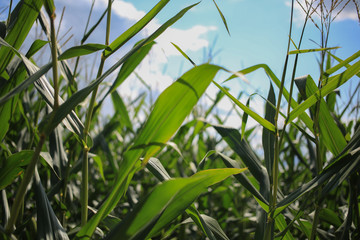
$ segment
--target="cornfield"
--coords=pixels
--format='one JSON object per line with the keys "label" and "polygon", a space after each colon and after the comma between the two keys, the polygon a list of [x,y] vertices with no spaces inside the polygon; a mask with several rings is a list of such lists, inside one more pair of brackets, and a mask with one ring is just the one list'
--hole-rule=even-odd
{"label": "cornfield", "polygon": [[[262,239],[360,239],[359,187],[360,183],[360,135],[359,104],[360,50],[344,59],[337,57],[334,46],[328,46],[330,26],[345,4],[353,4],[359,17],[358,1],[292,1],[287,51],[281,76],[277,76],[268,65],[260,64],[235,71],[207,62],[197,64],[178,45],[172,44],[192,66],[152,101],[153,88],[131,99],[123,97],[118,91],[149,53],[160,35],[190,11],[204,4],[214,4],[225,29],[229,31],[225,17],[215,0],[190,5],[171,17],[109,66],[107,59],[122,50],[158,13],[163,11],[170,0],[160,0],[138,21],[110,42],[111,16],[113,0],[109,0],[102,15],[94,20],[90,11],[81,44],[64,49],[59,43],[56,0],[10,0],[3,6],[8,13],[6,21],[0,23],[0,167],[1,206],[0,239]],[[268,77],[269,89],[267,96],[262,96],[265,113],[259,113],[243,102],[226,87],[225,82],[235,81],[257,71],[264,71]],[[319,79],[309,76],[297,77],[298,59],[311,52],[319,57]],[[231,100],[233,107],[230,113],[238,117],[241,128],[227,127],[226,118],[215,111],[222,99]],[[321,40],[318,48],[306,49],[301,48],[308,24],[318,28]],[[305,14],[302,31],[297,40],[293,36],[293,12],[295,4],[299,4]],[[91,67],[98,73],[91,82],[81,82],[85,62],[94,56],[99,57],[99,64]],[[103,43],[88,43],[89,38],[103,21],[107,23]],[[36,24],[45,38],[30,39],[31,31]],[[109,118],[102,118],[102,112],[110,101],[114,108]],[[216,99],[207,98],[206,91],[210,85],[217,87]],[[340,96],[338,91],[351,82],[348,96]],[[260,147],[254,144],[254,135],[261,136]],[[252,128],[247,125],[249,117],[258,124]],[[204,107],[199,100],[205,98],[212,103]]]}

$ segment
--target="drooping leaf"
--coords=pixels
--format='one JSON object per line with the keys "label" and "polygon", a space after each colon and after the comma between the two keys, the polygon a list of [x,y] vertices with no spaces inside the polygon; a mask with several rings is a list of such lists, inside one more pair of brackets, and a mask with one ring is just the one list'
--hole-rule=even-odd
{"label": "drooping leaf", "polygon": [[[174,219],[174,218],[183,213],[186,208],[203,192],[210,186],[225,179],[231,175],[241,173],[245,169],[214,169],[199,172],[188,178],[174,179],[166,181],[159,185],[142,201],[135,206],[133,211],[130,212],[119,225],[110,232],[106,239],[133,239],[134,236],[139,236],[143,231],[147,232],[141,236],[151,237]],[[155,219],[155,222],[151,229],[146,228],[147,224],[153,220],[151,219]]]}

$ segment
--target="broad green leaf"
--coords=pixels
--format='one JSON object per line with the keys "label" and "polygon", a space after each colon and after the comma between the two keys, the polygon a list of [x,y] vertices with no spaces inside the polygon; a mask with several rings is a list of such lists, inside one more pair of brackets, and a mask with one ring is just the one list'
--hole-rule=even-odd
{"label": "broad green leaf", "polygon": [[35,179],[34,183],[35,187],[35,197],[37,209],[37,237],[40,239],[51,239],[68,240],[69,238],[64,229],[61,225],[57,217],[52,208],[44,189],[41,183],[39,175],[36,169],[35,172]]}
{"label": "broad green leaf", "polygon": [[338,216],[336,212],[333,210],[329,208],[322,208],[319,214],[320,219],[325,222],[327,222],[331,224],[337,229],[340,227],[343,222]]}
{"label": "broad green leaf", "polygon": [[[24,0],[19,2],[11,14],[10,23],[8,23],[7,35],[4,40],[15,49],[19,49],[22,45],[29,32],[33,25],[37,17],[42,6],[43,2],[42,0]],[[8,48],[0,47],[0,74],[4,71],[15,54]]]}
{"label": "broad green leaf", "polygon": [[38,39],[34,41],[28,51],[25,56],[28,58],[32,57],[35,53],[39,51],[42,47],[49,43],[49,41],[46,41]]}
{"label": "broad green leaf", "polygon": [[23,167],[29,164],[34,152],[35,151],[29,150],[24,150],[9,156],[5,161],[4,159],[4,164],[3,166],[0,170],[0,190],[4,188],[8,185],[12,183],[17,177],[21,175],[24,171]]}
{"label": "broad green leaf", "polygon": [[360,69],[360,61],[358,61],[346,70],[340,74],[330,77],[329,76],[328,82],[326,85],[306,99],[304,102],[299,105],[290,113],[289,117],[289,121],[293,120],[309,108],[319,100],[327,95],[345,83],[355,75],[359,73]]}
{"label": "broad green leaf", "polygon": [[304,49],[289,51],[288,55],[289,53],[289,55],[296,54],[309,53],[311,52],[326,51],[340,48],[338,47],[328,47],[330,48],[325,48],[309,49]]}
{"label": "broad green leaf", "polygon": [[[199,172],[188,178],[176,179],[169,180],[159,185],[142,201],[135,206],[133,211],[130,212],[119,225],[110,232],[106,239],[135,239],[135,236],[143,235],[147,238],[151,237],[184,211],[202,192],[206,192],[208,187],[214,184],[222,181],[233,174],[238,174],[246,169],[215,169],[213,170],[207,170]],[[147,224],[153,220],[155,219],[154,224],[151,229],[146,229]],[[145,230],[146,234],[141,233]]]}
{"label": "broad green leaf", "polygon": [[[319,117],[318,122],[320,130],[320,137],[324,142],[325,146],[336,156],[339,155],[346,145],[346,141],[342,133],[335,122],[328,108],[328,106],[321,97],[320,102]],[[318,89],[313,79],[309,75],[305,78],[300,78],[295,81],[303,98],[305,99],[315,93]]]}
{"label": "broad green leaf", "polygon": [[233,96],[224,88],[220,85],[214,81],[212,82],[223,92],[238,106],[246,113],[250,116],[260,124],[264,127],[268,129],[273,132],[275,131],[275,126],[271,123],[259,115],[243,104]]}
{"label": "broad green leaf", "polygon": [[112,51],[106,50],[104,51],[103,55],[106,57],[110,56],[113,53],[126,43],[129,40],[134,36],[150,22],[166,5],[170,0],[160,0],[145,16],[138,21],[112,42],[109,46],[111,50]]}
{"label": "broad green leaf", "polygon": [[108,48],[106,45],[89,43],[90,44],[84,44],[79,46],[75,46],[68,49],[61,54],[58,58],[60,61],[63,60],[81,56],[91,54],[100,50],[102,50]]}
{"label": "broad green leaf", "polygon": [[[274,158],[275,140],[275,138],[274,133],[270,132],[267,128],[263,128],[262,137],[262,142],[264,151],[264,155],[265,165],[268,172],[271,177]],[[275,93],[272,85],[271,83],[270,86],[266,104],[265,109],[265,119],[267,120],[273,124],[275,124],[275,115],[276,111],[277,110],[272,107],[276,105],[276,102]],[[272,104],[273,106],[270,105]]]}
{"label": "broad green leaf", "polygon": [[[281,232],[285,230],[287,226],[284,216],[281,214],[280,214],[275,218],[275,222],[276,226]],[[280,239],[289,240],[295,239],[289,231],[288,231],[284,234],[286,235],[282,238]]]}
{"label": "broad green leaf", "polygon": [[160,94],[154,105],[153,109],[143,128],[135,140],[133,145],[125,154],[122,162],[113,188],[109,196],[103,204],[96,215],[81,229],[77,236],[91,236],[99,222],[114,208],[126,189],[128,183],[139,166],[139,159],[143,156],[143,166],[154,155],[160,150],[178,129],[211,82],[215,75],[221,67],[213,65],[205,64],[191,69]]}

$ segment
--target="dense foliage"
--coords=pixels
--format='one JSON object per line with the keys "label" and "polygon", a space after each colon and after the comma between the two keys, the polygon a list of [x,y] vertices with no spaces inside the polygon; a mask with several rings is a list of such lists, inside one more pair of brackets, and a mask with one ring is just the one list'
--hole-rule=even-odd
{"label": "dense foliage", "polygon": [[[292,17],[290,23],[289,38],[282,77],[276,76],[269,65],[259,64],[234,73],[222,67],[209,63],[197,65],[178,46],[173,45],[194,67],[184,73],[158,96],[153,104],[147,95],[152,89],[132,99],[125,99],[117,91],[150,51],[159,36],[191,9],[198,7],[196,3],[180,11],[147,37],[138,43],[113,65],[107,68],[106,60],[125,45],[160,12],[170,0],[160,0],[146,15],[113,41],[109,42],[112,0],[92,27],[87,26],[81,44],[63,51],[58,43],[55,22],[56,1],[50,0],[20,0],[15,7],[9,0],[8,19],[0,25],[0,178],[1,201],[0,214],[0,239],[101,239],[306,239],[358,239],[360,235],[359,188],[360,184],[360,134],[357,97],[359,93],[360,51],[340,60],[327,44],[330,25],[340,10],[338,1],[306,1],[302,7],[306,15],[303,28],[312,23],[319,29],[323,40],[318,49],[301,49],[304,30],[298,39],[291,39]],[[227,81],[261,70],[265,71],[271,82],[268,96],[264,96],[265,113],[263,117],[230,93],[226,87],[214,80],[218,72],[228,73]],[[319,80],[308,75],[297,79],[295,72],[299,56],[309,52],[317,52],[319,56]],[[224,116],[213,111],[224,97],[230,99],[242,125],[240,129],[226,126]],[[102,52],[96,79],[86,85],[78,80],[83,72],[81,63],[98,51]],[[197,103],[211,83],[218,88],[218,94],[207,109]],[[102,21],[106,21],[106,35],[103,43],[87,43],[88,38]],[[39,66],[32,56],[46,48],[51,59],[50,63]],[[30,32],[37,21],[47,39],[29,39]],[[100,118],[105,99],[112,102],[114,109],[109,118]],[[339,96],[338,89],[352,80],[354,87],[346,98]],[[261,149],[253,147],[250,136],[261,134]],[[217,3],[209,1],[218,11],[226,29],[227,23]],[[259,124],[255,127],[246,126],[249,117]],[[105,79],[112,84],[98,87]],[[25,53],[23,46],[32,41]]]}

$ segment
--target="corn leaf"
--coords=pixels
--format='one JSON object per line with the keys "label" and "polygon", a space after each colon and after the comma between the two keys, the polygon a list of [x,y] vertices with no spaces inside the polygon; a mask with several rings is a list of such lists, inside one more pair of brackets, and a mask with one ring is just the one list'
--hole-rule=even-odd
{"label": "corn leaf", "polygon": [[[259,183],[264,183],[268,181],[269,177],[266,169],[262,166],[261,162],[248,144],[245,139],[241,140],[241,135],[238,130],[233,128],[217,125],[213,125],[216,131],[221,135],[223,139],[231,148],[234,151],[239,155],[244,163],[249,169],[249,170]],[[270,187],[269,183],[267,184],[261,184],[263,187],[267,186],[269,191]]]}
{"label": "corn leaf", "polygon": [[90,43],[88,44],[81,45],[79,46],[75,46],[68,49],[61,54],[58,58],[59,61],[75,57],[91,54],[100,50],[102,50],[108,48],[106,45],[98,44],[94,44]]}
{"label": "corn leaf", "polygon": [[[278,229],[282,232],[283,231],[287,228],[287,226],[284,216],[281,214],[279,214],[275,219],[275,224]],[[289,231],[287,231],[282,239],[287,240],[291,240],[295,239],[291,234]]]}
{"label": "corn leaf", "polygon": [[[271,176],[273,164],[274,159],[275,139],[274,133],[270,132],[267,128],[263,128],[262,137],[262,142],[264,151],[264,155],[265,165],[268,172]],[[276,111],[277,110],[272,107],[276,105],[276,100],[274,90],[272,84],[270,84],[270,86],[267,100],[265,108],[265,119],[272,123],[273,124],[275,124],[275,115]]]}
{"label": "corn leaf", "polygon": [[9,156],[5,161],[4,159],[4,164],[0,170],[0,190],[3,189],[14,181],[14,179],[21,175],[24,171],[23,167],[29,164],[34,152],[35,151],[29,150],[24,150]]}
{"label": "corn leaf", "polygon": [[215,0],[213,0],[214,3],[218,11],[218,13],[219,13],[222,20],[229,35],[230,35],[230,31],[229,31],[227,23],[225,18],[223,14],[217,4]]}
{"label": "corn leaf", "polygon": [[39,175],[36,168],[35,173],[35,179],[34,183],[35,187],[35,197],[37,209],[37,237],[40,239],[51,239],[68,240],[69,238],[65,230],[61,225],[57,217],[52,208],[44,189],[41,183]]}
{"label": "corn leaf", "polygon": [[238,106],[247,114],[250,116],[260,124],[264,127],[268,129],[273,132],[275,131],[275,127],[272,123],[267,120],[263,118],[259,115],[243,104],[233,96],[224,88],[220,85],[214,81],[212,82],[224,93]]}
{"label": "corn leaf", "polygon": [[185,119],[206,89],[217,72],[221,68],[214,65],[205,64],[194,68],[186,73],[164,91],[162,93],[154,104],[154,107],[143,128],[134,142],[133,146],[126,152],[117,177],[114,187],[109,196],[97,213],[81,230],[77,236],[81,237],[86,235],[90,236],[97,225],[103,218],[107,214],[112,210],[120,199],[127,187],[128,182],[138,167],[140,157],[144,157],[143,166],[155,154],[159,151],[177,130]]}
{"label": "corn leaf", "polygon": [[[332,117],[327,105],[321,97],[320,101],[319,118],[320,137],[324,142],[325,146],[336,156],[339,155],[346,145],[346,141],[343,135]],[[313,79],[309,75],[305,78],[299,78],[294,81],[298,87],[303,99],[305,99],[315,93],[318,89]]]}
{"label": "corn leaf", "polygon": [[289,51],[289,55],[297,54],[308,53],[322,51],[326,51],[340,48],[338,47],[328,47],[330,48],[325,48],[309,49],[304,49]]}
{"label": "corn leaf", "polygon": [[145,16],[138,21],[132,26],[117,38],[109,45],[110,50],[112,51],[106,50],[104,52],[104,57],[108,57],[122,46],[136,34],[142,29],[160,12],[166,5],[170,0],[160,0]]}
{"label": "corn leaf", "polygon": [[295,108],[290,114],[289,117],[289,121],[293,120],[309,108],[314,104],[321,98],[326,96],[334,90],[342,85],[355,75],[360,72],[360,61],[358,61],[346,70],[340,74],[333,76],[328,79],[328,82],[324,87],[317,91],[309,97],[302,103]]}
{"label": "corn leaf", "polygon": [[[160,27],[152,34],[150,36],[139,43],[126,54],[117,62],[111,67],[101,76],[91,83],[91,84],[72,95],[67,101],[60,105],[57,111],[50,113],[56,115],[53,117],[49,116],[45,117],[43,121],[39,124],[43,128],[46,124],[50,131],[56,127],[70,112],[90,94],[102,81],[112,73],[142,47],[146,44],[148,44],[152,42],[160,35],[169,27],[182,17],[186,12],[196,5],[196,3],[182,10],[176,15],[165,23]],[[47,123],[50,118],[55,119],[48,126]]]}
{"label": "corn leaf", "polygon": [[[121,67],[117,76],[117,77],[113,83],[110,88],[99,103],[97,107],[101,105],[104,100],[108,95],[112,93],[129,77],[131,73],[133,73],[136,68],[146,56],[147,56],[155,42],[150,42],[136,51],[125,61]],[[137,46],[142,40],[135,44],[134,48],[138,47]]]}
{"label": "corn leaf", "polygon": [[[269,77],[275,84],[279,89],[281,85],[280,81],[268,65],[264,64],[258,64],[242,70],[238,72],[245,75],[253,72],[257,70],[262,68]],[[303,112],[303,113],[300,114],[299,118],[305,123],[307,128],[312,132],[313,132],[313,123],[311,119],[307,114]],[[291,101],[291,104],[290,104],[293,109],[297,107],[299,104],[292,97],[290,100],[290,95],[288,91],[284,88],[283,91],[283,95],[288,102]],[[236,74],[234,74],[228,78],[225,82],[238,77]]]}
{"label": "corn leaf", "polygon": [[[8,23],[9,28],[7,30],[7,34],[4,40],[15,49],[19,49],[22,45],[29,32],[33,25],[37,17],[42,6],[43,2],[42,0],[24,0],[19,2],[11,14],[10,23]],[[2,47],[0,50],[0,73],[3,72],[10,62],[14,55],[11,49]]]}
{"label": "corn leaf", "polygon": [[[176,179],[169,180],[159,185],[148,195],[146,199],[138,203],[134,208],[114,230],[110,232],[106,239],[137,239],[136,236],[146,236],[146,238],[151,237],[184,211],[201,193],[206,191],[209,186],[222,181],[233,174],[238,174],[246,169],[214,169],[212,170],[206,170],[199,172],[188,178]],[[147,224],[153,220],[155,219],[151,229],[146,228]]]}

